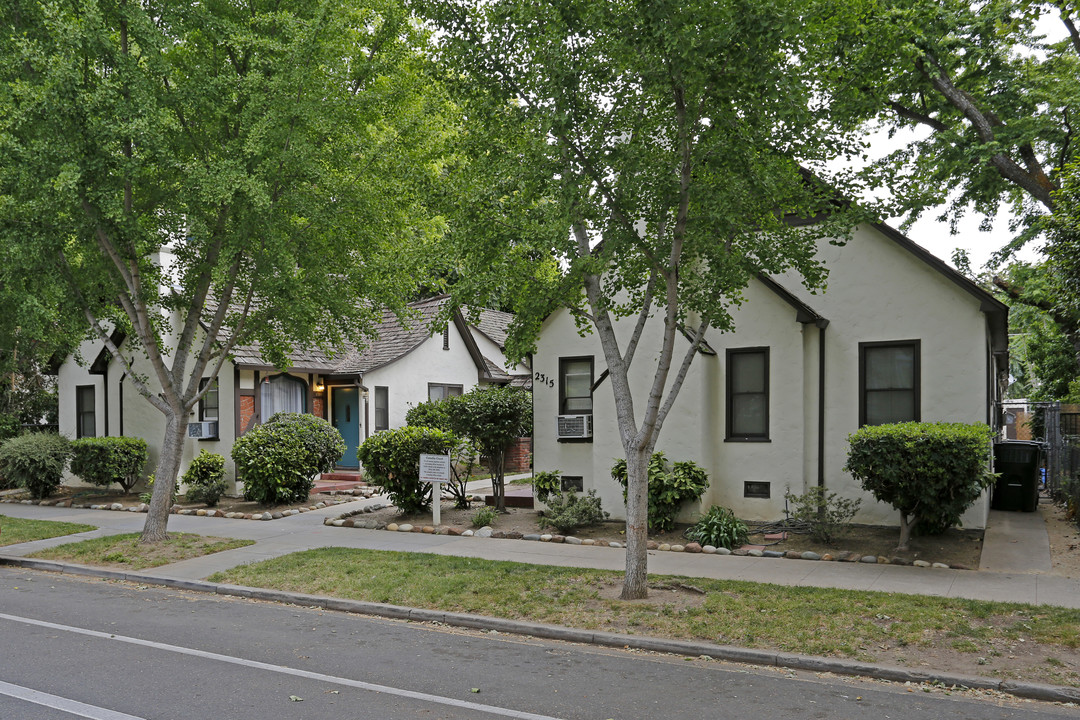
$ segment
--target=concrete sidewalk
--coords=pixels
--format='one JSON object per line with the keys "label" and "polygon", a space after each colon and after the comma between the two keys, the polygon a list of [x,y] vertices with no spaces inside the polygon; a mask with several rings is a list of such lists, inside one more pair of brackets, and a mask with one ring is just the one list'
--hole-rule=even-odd
{"label": "concrete sidewalk", "polygon": [[[984,548],[983,567],[979,571],[697,554],[650,551],[649,572],[726,580],[741,580],[789,586],[812,586],[1051,605],[1080,609],[1080,581],[1049,574],[1049,546],[1041,513],[993,513]],[[317,547],[333,547],[417,552],[561,566],[623,570],[626,550],[602,547],[332,527],[323,524],[325,518],[339,516],[344,506],[336,506],[273,521],[263,522],[173,515],[168,523],[171,530],[255,540],[251,546],[168,565],[142,574],[196,581],[235,566]],[[136,513],[77,510],[29,505],[1,505],[0,514],[16,517],[77,522],[99,526],[94,532],[0,548],[0,556],[26,556],[42,548],[82,538],[142,530],[145,516]]]}

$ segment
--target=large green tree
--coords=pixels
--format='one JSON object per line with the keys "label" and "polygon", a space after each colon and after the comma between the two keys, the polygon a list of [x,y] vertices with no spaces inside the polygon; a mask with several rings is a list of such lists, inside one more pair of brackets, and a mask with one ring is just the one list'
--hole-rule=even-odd
{"label": "large green tree", "polygon": [[[793,217],[814,218],[830,204],[831,191],[808,178],[798,163],[817,163],[844,150],[825,119],[812,112],[821,95],[812,26],[794,3],[771,0],[670,1],[590,0],[435,2],[414,3],[438,28],[439,51],[478,137],[478,156],[493,191],[474,206],[474,217],[455,218],[478,228],[458,250],[473,267],[482,268],[513,250],[555,255],[566,270],[560,299],[601,342],[628,468],[626,573],[622,597],[639,598],[647,594],[647,465],[706,331],[731,328],[730,306],[757,272],[799,271],[810,286],[822,286],[826,272],[814,258],[816,238],[836,235],[845,217],[839,212],[820,224],[785,222]],[[641,347],[642,331],[651,316],[659,317],[664,329],[658,345]],[[629,369],[635,361],[652,369],[648,386],[631,393]],[[622,320],[628,332],[615,331]]]}
{"label": "large green tree", "polygon": [[[410,189],[436,168],[432,151],[446,126],[439,117],[443,105],[418,73],[415,27],[395,0],[197,1],[92,0],[54,3],[5,0],[0,38],[0,245],[30,292],[58,292],[77,305],[84,327],[107,347],[144,398],[163,414],[165,429],[143,541],[164,539],[188,414],[202,396],[201,378],[216,376],[234,345],[258,341],[266,359],[283,368],[292,345],[333,347],[348,338],[359,341],[380,315],[379,303],[394,306],[412,291],[423,253],[408,250],[426,242],[436,228]],[[117,346],[112,329],[125,331],[128,341]]]}
{"label": "large green tree", "polygon": [[[858,125],[875,120],[893,133],[911,130],[915,139],[873,164],[864,172],[873,183],[891,188],[896,212],[908,212],[913,220],[925,211],[944,206],[941,218],[955,221],[971,209],[985,216],[987,226],[1002,206],[1012,209],[1015,238],[998,256],[999,261],[1033,238],[1044,240],[1049,261],[1039,270],[1046,277],[1030,288],[1001,275],[993,283],[1014,301],[1026,303],[1049,314],[1072,344],[1074,356],[1080,363],[1080,268],[1074,190],[1078,181],[1080,98],[1080,5],[1071,0],[825,0],[813,6],[837,21],[832,64],[838,101],[833,109]],[[1055,289],[1049,296],[1045,291],[1047,282]]]}

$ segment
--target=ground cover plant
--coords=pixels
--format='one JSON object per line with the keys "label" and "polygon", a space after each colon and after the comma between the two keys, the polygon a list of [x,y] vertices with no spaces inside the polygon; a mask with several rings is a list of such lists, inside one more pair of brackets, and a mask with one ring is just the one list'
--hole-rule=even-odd
{"label": "ground cover plant", "polygon": [[[709,481],[706,471],[694,462],[680,461],[670,465],[663,452],[654,452],[648,464],[648,527],[650,531],[666,531],[674,527],[676,517],[685,503],[698,499],[708,487]],[[624,501],[627,496],[628,480],[626,459],[617,459],[611,470],[612,477],[624,488]]]}
{"label": "ground cover plant", "polygon": [[140,542],[140,534],[115,535],[62,545],[34,553],[30,557],[106,567],[117,567],[136,570],[158,567],[168,564],[254,544],[254,541],[179,533],[173,533],[164,542],[149,544]]}
{"label": "ground cover plant", "polygon": [[12,545],[27,542],[94,530],[95,526],[73,523],[16,518],[0,515],[0,546]]}
{"label": "ground cover plant", "polygon": [[225,474],[225,459],[222,455],[201,450],[198,456],[194,458],[182,478],[184,483],[187,487],[185,498],[188,502],[203,503],[210,507],[216,506],[220,498],[226,489]]}
{"label": "ground cover plant", "polygon": [[[622,575],[613,571],[556,567],[426,554],[323,548],[243,566],[210,577],[213,581],[354,599],[559,624],[572,627],[686,639],[897,664],[929,662],[961,672],[1003,674],[1079,685],[1080,610],[887,593],[769,585],[747,582],[650,575],[650,600],[625,602],[616,598]],[[1046,657],[1054,657],[1066,670],[1046,662]]]}

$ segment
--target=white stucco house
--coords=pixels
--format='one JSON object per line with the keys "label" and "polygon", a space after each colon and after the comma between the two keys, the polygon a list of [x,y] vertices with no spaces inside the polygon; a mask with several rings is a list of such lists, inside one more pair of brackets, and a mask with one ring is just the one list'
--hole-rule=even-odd
{"label": "white stucco house", "polygon": [[[225,456],[229,481],[234,480],[230,451],[234,439],[279,411],[312,413],[330,421],[342,433],[347,450],[338,467],[343,470],[358,469],[357,448],[372,432],[403,426],[408,407],[425,401],[463,393],[483,384],[527,385],[532,379],[529,367],[508,362],[502,350],[512,315],[485,309],[469,311],[469,319],[454,309],[450,323],[440,331],[435,324],[450,300],[442,296],[410,304],[415,316],[407,326],[387,311],[372,339],[363,348],[346,347],[335,353],[296,350],[290,355],[291,367],[283,373],[263,360],[258,345],[236,347],[214,384],[189,418],[189,437],[184,449],[181,473],[202,448]],[[58,372],[59,432],[68,437],[123,435],[145,438],[150,448],[150,468],[155,467],[164,432],[163,415],[141,397],[100,341],[85,341],[78,353],[65,359]]]}
{"label": "white stucco house", "polygon": [[[743,304],[733,308],[734,331],[709,331],[656,446],[671,460],[692,460],[707,469],[712,482],[699,504],[684,511],[685,522],[714,504],[727,506],[743,519],[772,520],[784,517],[786,492],[798,494],[819,483],[844,497],[863,498],[856,523],[899,524],[897,511],[872,499],[842,468],[847,458],[847,436],[864,424],[909,421],[985,422],[997,428],[1000,382],[1007,370],[1007,306],[891,227],[876,224],[857,227],[851,240],[840,247],[822,240],[817,251],[829,272],[827,290],[811,294],[796,276],[758,277],[745,291]],[[545,320],[534,356],[534,454],[536,470],[558,470],[566,486],[597,490],[604,508],[615,517],[626,517],[621,488],[609,475],[613,460],[623,455],[600,341],[593,333],[581,338],[570,312],[561,308]],[[648,349],[658,347],[663,317],[653,317],[647,324],[631,374],[636,407],[642,408],[655,366]],[[985,528],[990,499],[984,496],[963,517],[964,527]],[[623,338],[629,335],[634,317],[616,326]],[[680,336],[677,341],[685,351],[688,342]]]}

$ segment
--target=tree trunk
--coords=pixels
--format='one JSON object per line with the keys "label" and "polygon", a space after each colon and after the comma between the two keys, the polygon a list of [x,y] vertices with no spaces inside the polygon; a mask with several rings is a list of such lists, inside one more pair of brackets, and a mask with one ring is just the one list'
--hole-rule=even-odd
{"label": "tree trunk", "polygon": [[494,506],[497,512],[506,512],[505,500],[504,464],[505,452],[501,451],[491,455],[491,479],[493,492]]}
{"label": "tree trunk", "polygon": [[914,515],[910,516],[901,512],[900,540],[897,547],[897,551],[907,551],[909,548],[909,541],[913,527],[917,519]]}
{"label": "tree trunk", "polygon": [[167,528],[179,466],[185,441],[187,424],[184,420],[184,414],[174,411],[166,414],[166,429],[158,464],[155,473],[153,491],[140,543],[159,542],[168,539]]}
{"label": "tree trunk", "polygon": [[620,598],[626,600],[644,599],[647,595],[648,481],[649,448],[645,447],[627,453],[626,551],[626,559],[624,583]]}

